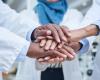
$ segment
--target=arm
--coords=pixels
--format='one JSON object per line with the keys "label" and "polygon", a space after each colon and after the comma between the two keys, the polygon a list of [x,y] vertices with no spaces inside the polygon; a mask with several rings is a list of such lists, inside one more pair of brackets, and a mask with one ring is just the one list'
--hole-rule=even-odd
{"label": "arm", "polygon": [[55,53],[55,57],[57,55],[60,57],[66,56],[61,53],[56,51],[57,52],[53,51],[46,51],[42,48],[40,48],[39,43],[31,43],[20,37],[16,35],[4,28],[0,27],[0,69],[1,73],[3,71],[8,71],[11,67],[15,61],[18,56],[19,56],[22,51],[22,49],[26,49],[25,50],[24,54],[23,52],[24,56],[28,55],[26,56],[33,58],[38,58],[48,56],[54,55]]}
{"label": "arm", "polygon": [[[22,50],[22,48],[26,47],[28,50],[30,43],[25,40],[24,39],[17,36],[11,32],[5,29],[0,27],[0,71],[4,71],[9,69],[16,59],[18,55],[19,55]],[[26,56],[26,53],[25,54]]]}
{"label": "arm", "polygon": [[25,13],[20,13],[20,14],[16,12],[16,11],[12,9],[6,4],[5,4],[0,0],[0,26],[2,26],[10,30],[10,31],[15,33],[20,36],[25,38],[26,40],[26,38],[29,33],[27,32],[31,32],[35,29],[34,28],[39,24],[35,22],[35,19],[33,22],[33,18],[32,20],[33,16],[30,16],[34,13],[30,14],[32,13],[28,14],[30,13],[23,14]]}

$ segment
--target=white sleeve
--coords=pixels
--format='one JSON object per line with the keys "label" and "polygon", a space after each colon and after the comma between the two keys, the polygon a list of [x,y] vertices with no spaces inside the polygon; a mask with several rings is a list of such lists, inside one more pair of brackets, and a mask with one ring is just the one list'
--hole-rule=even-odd
{"label": "white sleeve", "polygon": [[33,14],[32,12],[26,13],[27,14],[20,12],[22,13],[17,13],[16,11],[12,9],[6,4],[5,4],[0,0],[0,26],[2,26],[17,34],[20,36],[24,37],[26,40],[27,33],[32,30],[34,30],[35,27],[39,25],[36,23],[36,18],[33,17],[34,12]]}
{"label": "white sleeve", "polygon": [[11,67],[13,63],[14,63],[16,59],[19,55],[23,48],[25,47],[29,48],[30,43],[24,39],[16,35],[9,31],[4,28],[0,27],[0,71],[8,71]]}

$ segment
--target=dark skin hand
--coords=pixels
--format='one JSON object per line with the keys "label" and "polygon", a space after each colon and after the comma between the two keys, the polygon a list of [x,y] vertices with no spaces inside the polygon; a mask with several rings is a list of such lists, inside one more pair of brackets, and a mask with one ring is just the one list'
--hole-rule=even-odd
{"label": "dark skin hand", "polygon": [[38,43],[31,43],[28,51],[27,56],[33,58],[37,58],[49,56],[55,55],[59,57],[66,58],[66,55],[62,53],[55,50],[46,51],[38,45],[40,44]]}
{"label": "dark skin hand", "polygon": [[[70,37],[70,34],[68,33],[68,28],[65,28],[66,29],[66,32],[65,33],[62,31],[63,29],[60,28],[58,25],[55,25],[55,24],[48,24],[48,25],[43,25],[43,26],[38,27],[37,29],[35,29],[35,31],[34,31],[34,35],[36,39],[38,37],[43,35],[44,37],[47,37],[47,36],[52,36],[53,38],[57,43],[60,43],[61,41],[64,41],[67,42],[67,38],[66,38],[66,35],[67,37]],[[47,33],[45,34],[46,31],[49,30],[49,33],[51,31],[51,33],[49,35],[47,35]],[[39,35],[38,34],[40,31],[44,31],[44,33],[45,35],[43,35],[43,33],[41,32],[41,34]],[[65,34],[66,33],[66,34]],[[42,34],[42,35],[41,35]]]}

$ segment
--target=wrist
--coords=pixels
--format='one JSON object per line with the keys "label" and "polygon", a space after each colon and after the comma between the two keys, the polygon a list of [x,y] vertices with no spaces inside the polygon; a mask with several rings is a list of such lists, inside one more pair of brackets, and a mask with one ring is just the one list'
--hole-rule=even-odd
{"label": "wrist", "polygon": [[75,52],[77,52],[81,49],[83,45],[79,42],[73,42],[68,45],[73,49],[74,49]]}
{"label": "wrist", "polygon": [[88,35],[87,31],[83,28],[79,30],[81,34],[79,35],[81,35],[81,39],[83,39],[87,37]]}
{"label": "wrist", "polygon": [[33,56],[34,58],[34,51],[33,53],[34,49],[34,43],[30,43],[29,50],[28,48],[27,56],[32,58]]}
{"label": "wrist", "polygon": [[86,37],[93,36],[97,34],[98,30],[96,26],[97,25],[90,25],[88,26],[84,28],[83,28],[86,33]]}
{"label": "wrist", "polygon": [[96,28],[96,35],[99,35],[100,31],[100,29],[99,25],[93,24],[90,25],[94,25]]}

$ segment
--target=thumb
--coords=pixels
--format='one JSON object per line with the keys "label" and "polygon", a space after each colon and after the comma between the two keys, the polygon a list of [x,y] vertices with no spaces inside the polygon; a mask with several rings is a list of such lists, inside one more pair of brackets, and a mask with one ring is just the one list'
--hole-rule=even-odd
{"label": "thumb", "polygon": [[51,30],[38,30],[36,34],[35,32],[35,36],[37,37],[42,36],[50,36],[51,34]]}

